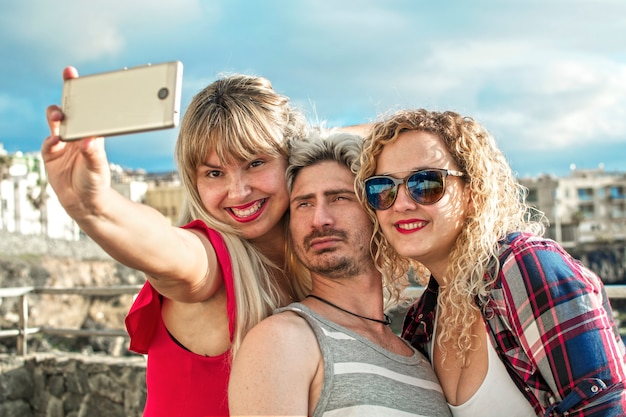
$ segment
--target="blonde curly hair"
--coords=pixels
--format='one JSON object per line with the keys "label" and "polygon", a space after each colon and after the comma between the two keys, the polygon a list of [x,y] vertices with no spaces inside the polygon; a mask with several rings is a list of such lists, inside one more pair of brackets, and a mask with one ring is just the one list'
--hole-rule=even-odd
{"label": "blonde curly hair", "polygon": [[[445,361],[446,353],[445,346],[456,344],[457,357],[466,365],[469,352],[472,348],[471,328],[478,319],[475,313],[488,297],[491,285],[497,276],[498,266],[497,259],[498,243],[511,231],[526,231],[541,235],[544,233],[543,214],[528,206],[525,201],[527,191],[516,179],[504,155],[498,148],[494,139],[477,121],[450,111],[436,112],[420,109],[399,111],[374,124],[365,139],[357,179],[357,192],[361,203],[374,221],[374,257],[378,269],[394,276],[404,275],[412,267],[419,283],[426,286],[431,274],[425,266],[414,260],[400,256],[389,243],[383,234],[375,212],[367,203],[363,181],[376,173],[377,159],[386,145],[395,141],[400,133],[408,131],[424,131],[440,138],[460,170],[466,174],[464,178],[470,191],[470,204],[464,226],[448,256],[448,266],[444,277],[439,277],[440,287],[438,301],[438,312],[440,323],[437,340]],[[495,266],[496,273],[488,276]]]}

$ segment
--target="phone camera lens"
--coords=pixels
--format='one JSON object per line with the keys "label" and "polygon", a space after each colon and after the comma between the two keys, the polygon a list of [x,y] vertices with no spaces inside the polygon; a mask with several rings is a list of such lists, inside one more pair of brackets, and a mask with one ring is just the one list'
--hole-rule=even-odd
{"label": "phone camera lens", "polygon": [[168,97],[169,91],[166,87],[162,88],[158,91],[158,95],[159,99],[164,99]]}

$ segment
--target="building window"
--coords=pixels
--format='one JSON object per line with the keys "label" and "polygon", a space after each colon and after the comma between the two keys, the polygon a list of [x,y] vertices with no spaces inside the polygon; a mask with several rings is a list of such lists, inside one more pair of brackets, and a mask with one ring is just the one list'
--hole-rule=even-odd
{"label": "building window", "polygon": [[609,192],[612,199],[626,199],[625,195],[624,188],[623,186],[611,186]]}
{"label": "building window", "polygon": [[593,189],[591,188],[581,188],[577,190],[578,194],[578,199],[582,201],[592,201],[594,196]]}
{"label": "building window", "polygon": [[583,218],[587,220],[595,218],[594,217],[594,205],[584,204],[579,206],[579,210],[582,214]]}
{"label": "building window", "polygon": [[626,217],[626,212],[623,205],[619,204],[621,205],[615,205],[611,207],[611,218],[616,219],[622,218]]}

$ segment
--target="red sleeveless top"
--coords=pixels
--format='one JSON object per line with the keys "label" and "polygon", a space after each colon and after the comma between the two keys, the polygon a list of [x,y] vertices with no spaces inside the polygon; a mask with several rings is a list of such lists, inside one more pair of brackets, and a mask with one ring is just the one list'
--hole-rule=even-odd
{"label": "red sleeveless top", "polygon": [[[229,351],[214,357],[205,357],[188,351],[175,342],[166,329],[161,316],[161,296],[147,281],[133,304],[125,320],[126,327],[130,337],[130,350],[148,356],[146,373],[147,397],[143,417],[190,417],[229,416],[227,392],[230,370]],[[235,302],[231,259],[223,239],[219,233],[207,227],[202,221],[196,220],[182,227],[201,230],[209,239],[215,250],[217,259],[222,271],[227,298],[227,311],[229,322],[230,339],[232,343],[235,317]]]}

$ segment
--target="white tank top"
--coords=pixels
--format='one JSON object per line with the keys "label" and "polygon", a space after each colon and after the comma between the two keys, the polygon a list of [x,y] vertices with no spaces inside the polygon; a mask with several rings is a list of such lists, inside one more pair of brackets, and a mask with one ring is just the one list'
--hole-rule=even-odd
{"label": "white tank top", "polygon": [[[500,359],[491,342],[488,333],[486,339],[488,354],[488,368],[486,376],[479,388],[470,399],[461,405],[455,406],[448,404],[453,417],[473,417],[477,416],[486,417],[537,417],[530,404],[513,381],[507,371],[504,364]],[[432,345],[435,339],[436,325],[431,341],[427,346],[428,354],[432,359]]]}

